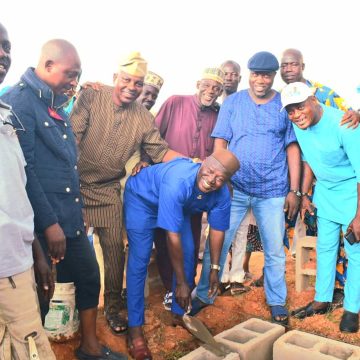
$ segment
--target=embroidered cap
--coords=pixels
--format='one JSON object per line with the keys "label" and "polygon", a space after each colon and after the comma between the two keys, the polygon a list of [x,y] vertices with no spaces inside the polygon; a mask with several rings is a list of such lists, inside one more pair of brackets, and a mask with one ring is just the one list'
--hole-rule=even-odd
{"label": "embroidered cap", "polygon": [[206,68],[203,72],[201,79],[208,79],[216,81],[223,85],[225,75],[222,69],[217,67],[213,67],[209,68]]}
{"label": "embroidered cap", "polygon": [[144,83],[152,86],[159,90],[160,90],[164,82],[163,78],[161,77],[157,74],[153,72],[149,71],[148,71],[145,78]]}

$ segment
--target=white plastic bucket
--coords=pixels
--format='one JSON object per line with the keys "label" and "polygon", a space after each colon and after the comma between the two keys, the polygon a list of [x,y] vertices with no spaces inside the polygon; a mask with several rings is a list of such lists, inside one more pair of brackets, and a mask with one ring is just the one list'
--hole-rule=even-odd
{"label": "white plastic bucket", "polygon": [[75,337],[79,327],[79,319],[78,312],[75,305],[75,287],[73,282],[69,283],[55,283],[54,295],[50,301],[48,314],[46,315],[44,327],[46,333],[49,339],[55,342],[61,342],[69,340]]}

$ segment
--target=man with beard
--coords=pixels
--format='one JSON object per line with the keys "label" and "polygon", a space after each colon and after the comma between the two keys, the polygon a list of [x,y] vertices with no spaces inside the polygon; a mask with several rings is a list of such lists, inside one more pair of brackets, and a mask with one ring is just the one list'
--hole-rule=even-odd
{"label": "man with beard", "polygon": [[[197,93],[193,95],[175,95],[166,100],[155,117],[155,123],[159,130],[162,137],[166,140],[170,147],[186,156],[203,160],[212,153],[214,141],[210,136],[216,122],[219,110],[219,106],[216,102],[217,98],[221,95],[223,89],[224,75],[223,71],[219,68],[206,68],[203,72],[199,81],[197,81]],[[159,272],[165,288],[166,292],[164,299],[164,305],[165,309],[170,310],[172,301],[172,286],[173,270],[166,245],[166,234],[163,230],[158,229],[155,236],[156,256]],[[198,258],[199,247],[200,243],[202,214],[194,214],[192,217],[192,224],[193,236],[195,243],[195,258]]]}

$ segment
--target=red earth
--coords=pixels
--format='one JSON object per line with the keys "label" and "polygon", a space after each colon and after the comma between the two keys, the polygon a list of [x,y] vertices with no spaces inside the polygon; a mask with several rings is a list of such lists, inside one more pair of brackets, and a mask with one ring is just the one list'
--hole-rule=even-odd
{"label": "red earth", "polygon": [[[149,288],[150,292],[146,302],[146,322],[144,329],[154,360],[173,360],[181,357],[200,346],[201,342],[180,326],[172,327],[170,312],[163,308],[162,302],[165,291],[158,276],[156,265],[153,261],[149,267]],[[217,334],[253,317],[269,321],[270,313],[266,304],[263,288],[252,287],[249,292],[236,297],[226,293],[216,299],[215,304],[202,310],[197,316],[206,325],[213,335]],[[339,331],[339,324],[343,310],[337,309],[326,315],[319,315],[301,320],[291,318],[289,328],[307,332],[360,346],[360,331],[356,334],[344,334]],[[295,260],[287,252],[286,278],[288,289],[288,298],[287,305],[290,310],[306,304],[312,300],[314,295],[314,288],[299,293],[295,292]],[[107,326],[102,311],[102,298],[99,306],[97,333],[101,342],[120,352],[127,353],[126,342],[126,336],[113,336]],[[52,347],[58,360],[70,360],[75,359],[73,353],[79,343],[79,338],[61,344],[53,343]],[[250,263],[250,269],[255,278],[261,275],[263,263],[263,253],[253,253]],[[201,263],[198,268],[198,275],[201,269]]]}

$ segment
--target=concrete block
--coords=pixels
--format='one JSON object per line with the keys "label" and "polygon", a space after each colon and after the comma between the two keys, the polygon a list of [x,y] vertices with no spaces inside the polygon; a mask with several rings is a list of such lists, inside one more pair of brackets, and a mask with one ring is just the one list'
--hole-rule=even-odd
{"label": "concrete block", "polygon": [[273,348],[273,344],[278,338],[284,334],[285,328],[282,326],[258,319],[252,318],[238,325],[215,336],[215,340],[222,343],[230,349],[237,352],[239,355],[241,360],[272,360]]}
{"label": "concrete block", "polygon": [[310,269],[305,267],[305,264],[309,262],[309,256],[311,251],[316,250],[316,243],[317,237],[311,236],[306,236],[297,240],[296,251],[296,276],[295,281],[296,291],[300,292],[307,289],[309,285],[310,276],[316,276],[316,269]]}
{"label": "concrete block", "polygon": [[295,330],[293,330],[280,337],[274,344],[273,351],[273,360],[283,360],[285,359],[298,360],[360,360],[360,347],[337,341]]}
{"label": "concrete block", "polygon": [[224,357],[220,357],[214,354],[210,351],[204,348],[204,347],[200,347],[188,354],[183,357],[180,358],[180,360],[218,360],[222,359],[231,360],[240,360],[239,354],[235,353],[231,353],[227,355]]}

